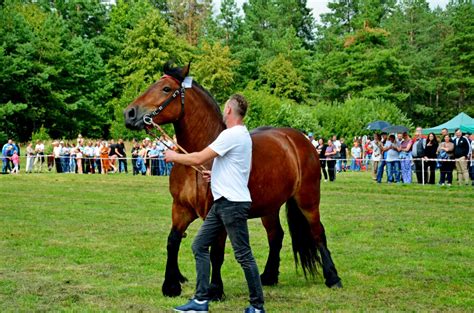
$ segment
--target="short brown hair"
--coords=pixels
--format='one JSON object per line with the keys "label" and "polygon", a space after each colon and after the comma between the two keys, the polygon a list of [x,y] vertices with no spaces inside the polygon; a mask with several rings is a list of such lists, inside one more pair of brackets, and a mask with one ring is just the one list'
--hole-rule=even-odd
{"label": "short brown hair", "polygon": [[238,114],[243,118],[247,112],[248,104],[244,96],[240,94],[235,94],[231,96],[228,101],[232,101],[235,105],[233,106]]}

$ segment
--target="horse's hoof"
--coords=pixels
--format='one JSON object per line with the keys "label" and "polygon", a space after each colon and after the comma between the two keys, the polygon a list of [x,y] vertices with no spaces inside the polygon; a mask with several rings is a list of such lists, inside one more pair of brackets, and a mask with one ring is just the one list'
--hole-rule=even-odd
{"label": "horse's hoof", "polygon": [[339,280],[339,281],[334,284],[333,284],[329,286],[328,287],[332,289],[338,289],[343,288],[343,286],[341,280]]}
{"label": "horse's hoof", "polygon": [[277,285],[278,283],[278,275],[271,275],[265,273],[265,272],[263,273],[262,273],[260,277],[262,285],[266,286],[270,286]]}
{"label": "horse's hoof", "polygon": [[165,280],[165,281],[162,286],[162,292],[164,296],[171,297],[176,297],[181,295],[181,291],[182,291],[180,283],[172,283]]}
{"label": "horse's hoof", "polygon": [[223,291],[223,286],[221,285],[214,284],[210,284],[208,291],[208,294],[210,301],[222,301],[225,299],[225,295]]}

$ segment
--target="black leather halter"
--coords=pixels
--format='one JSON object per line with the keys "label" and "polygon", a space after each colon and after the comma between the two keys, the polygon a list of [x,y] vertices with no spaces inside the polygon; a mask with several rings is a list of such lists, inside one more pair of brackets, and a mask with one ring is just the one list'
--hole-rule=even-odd
{"label": "black leather halter", "polygon": [[172,96],[167,99],[152,112],[143,116],[143,120],[146,125],[151,125],[153,121],[153,118],[161,113],[176,97],[180,96],[181,100],[181,110],[180,114],[176,120],[175,121],[175,122],[181,119],[184,114],[185,89],[185,88],[186,87],[182,86],[181,87],[177,89],[173,92]]}

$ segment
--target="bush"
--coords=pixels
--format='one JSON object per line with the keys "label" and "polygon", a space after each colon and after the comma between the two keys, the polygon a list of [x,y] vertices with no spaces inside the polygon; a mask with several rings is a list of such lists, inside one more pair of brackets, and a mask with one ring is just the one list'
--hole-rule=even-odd
{"label": "bush", "polygon": [[38,130],[32,134],[32,142],[34,143],[38,140],[40,140],[44,142],[51,141],[51,139],[46,129],[43,125],[42,125],[39,130]]}
{"label": "bush", "polygon": [[342,103],[320,103],[312,105],[304,104],[298,104],[294,101],[278,97],[262,90],[255,90],[248,88],[242,92],[249,102],[249,108],[245,122],[250,129],[262,126],[287,127],[291,127],[306,132],[313,132],[317,138],[318,136],[326,138],[334,134],[347,138],[372,133],[366,130],[367,123],[377,120],[384,120],[394,124],[406,126],[410,128],[413,127],[412,123],[400,109],[394,104],[388,101],[381,99],[373,99],[359,98],[349,99]]}

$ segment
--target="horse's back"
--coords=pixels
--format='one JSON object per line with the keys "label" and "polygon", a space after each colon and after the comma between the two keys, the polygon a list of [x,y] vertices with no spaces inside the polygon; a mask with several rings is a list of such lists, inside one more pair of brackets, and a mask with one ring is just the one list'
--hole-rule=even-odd
{"label": "horse's back", "polygon": [[249,186],[252,197],[252,210],[250,214],[251,218],[270,214],[274,209],[279,207],[298,192],[302,184],[306,184],[312,190],[319,192],[319,184],[320,174],[319,159],[316,151],[307,138],[300,132],[294,129],[288,128],[278,128],[264,127],[253,130],[251,134],[253,145],[252,170],[249,182]]}

